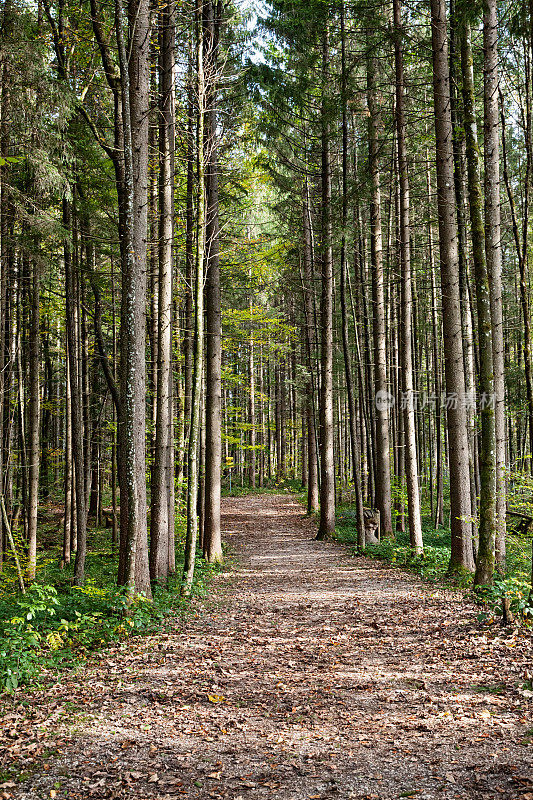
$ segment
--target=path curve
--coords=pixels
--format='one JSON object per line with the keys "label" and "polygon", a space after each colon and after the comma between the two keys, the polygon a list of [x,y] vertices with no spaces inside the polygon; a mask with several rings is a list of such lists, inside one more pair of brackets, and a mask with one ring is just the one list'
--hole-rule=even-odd
{"label": "path curve", "polygon": [[[60,745],[61,754],[50,759],[48,767],[20,789],[8,788],[8,795],[26,800],[48,797],[175,800],[179,798],[245,800],[260,798],[291,800],[370,798],[533,798],[531,697],[524,687],[531,664],[531,641],[509,630],[482,631],[476,619],[476,610],[456,594],[423,584],[414,577],[365,559],[353,558],[347,549],[334,543],[314,541],[315,523],[304,516],[301,506],[290,496],[261,495],[223,501],[224,536],[239,559],[236,569],[217,576],[215,598],[173,631],[105,652],[79,679],[68,682],[42,734]],[[74,710],[74,723],[69,719],[67,695]]]}

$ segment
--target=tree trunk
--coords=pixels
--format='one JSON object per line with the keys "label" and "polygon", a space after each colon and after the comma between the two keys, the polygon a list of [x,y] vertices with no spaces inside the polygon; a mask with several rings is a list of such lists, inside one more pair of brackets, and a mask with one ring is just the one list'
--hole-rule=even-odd
{"label": "tree trunk", "polygon": [[320,435],[321,459],[320,510],[320,523],[317,538],[322,539],[335,532],[335,482],[333,433],[334,429],[333,410],[333,261],[332,238],[331,195],[330,128],[327,98],[329,77],[329,37],[328,22],[324,21],[326,26],[323,38],[322,61],[322,88],[321,131],[322,166],[322,248],[321,257],[322,279],[321,310],[321,358]]}
{"label": "tree trunk", "polygon": [[[505,468],[506,464],[505,417],[505,366],[502,297],[502,257],[501,232],[499,128],[498,89],[499,85],[498,68],[498,25],[496,0],[486,0],[484,6],[483,29],[484,64],[484,127],[485,241],[486,259],[490,289],[494,377],[494,406],[496,445],[496,562],[499,570],[503,572],[505,565],[506,501]],[[492,581],[490,558],[487,551],[481,560],[479,553],[475,580],[482,585]],[[480,565],[479,561],[486,561],[485,566]]]}
{"label": "tree trunk", "polygon": [[221,380],[222,358],[221,321],[219,200],[218,193],[217,100],[218,41],[222,3],[210,0],[206,7],[206,82],[207,102],[206,125],[207,158],[206,169],[207,213],[206,228],[207,270],[205,289],[206,295],[206,439],[204,536],[203,545],[204,556],[209,563],[222,562],[220,510],[222,445],[221,438]]}
{"label": "tree trunk", "polygon": [[[187,157],[185,227],[185,301],[184,316],[185,320],[183,336],[184,376],[184,452],[188,445],[189,430],[191,417],[192,380],[193,370],[193,342],[194,334],[193,301],[194,268],[195,260],[194,182],[195,138],[195,115],[193,77],[193,61],[192,44],[190,44],[187,90],[187,130],[186,139]],[[184,454],[184,479],[187,479],[188,461]]]}
{"label": "tree trunk", "polygon": [[434,99],[440,258],[445,369],[447,401],[447,424],[449,451],[451,524],[452,549],[449,568],[451,572],[463,569],[472,571],[473,565],[471,538],[471,511],[469,457],[460,299],[459,270],[455,208],[453,149],[445,0],[431,0]]}
{"label": "tree trunk", "polygon": [[64,457],[65,461],[64,470],[64,510],[63,533],[63,554],[62,559],[65,564],[70,563],[71,557],[71,518],[72,512],[71,508],[72,494],[73,467],[72,458],[72,422],[71,399],[71,389],[69,363],[68,346],[66,342],[67,354],[65,369],[65,436]]}
{"label": "tree trunk", "polygon": [[400,200],[400,248],[402,279],[401,284],[401,357],[403,377],[404,432],[405,452],[405,466],[408,506],[408,515],[411,546],[417,551],[422,551],[423,547],[418,477],[418,471],[413,384],[412,336],[412,290],[411,267],[409,191],[405,120],[405,86],[404,77],[401,10],[400,0],[394,0],[396,95],[396,119]]}
{"label": "tree trunk", "polygon": [[[350,429],[351,455],[355,496],[357,536],[358,548],[363,552],[366,543],[361,480],[360,445],[358,431],[351,358],[348,333],[348,321],[346,295],[346,275],[347,269],[346,246],[346,234],[348,203],[348,138],[346,76],[345,29],[345,6],[342,0],[341,13],[341,20],[342,96],[342,232],[340,257],[341,261],[341,317],[343,351]],[[387,423],[387,461],[388,459],[388,421]],[[390,516],[390,501],[389,503],[389,518]],[[341,418],[339,412],[339,426]],[[338,454],[341,455],[341,447]]]}
{"label": "tree trunk", "polygon": [[[74,572],[74,582],[76,586],[82,586],[84,582],[86,547],[86,519],[84,478],[82,400],[80,390],[79,371],[79,364],[76,355],[77,349],[76,344],[78,336],[77,331],[77,316],[75,312],[75,277],[73,269],[70,242],[66,242],[64,249],[65,281],[66,295],[66,315],[67,349],[69,364],[69,374],[71,398],[72,422],[72,460],[74,468],[73,480],[76,506],[75,524],[77,545]],[[71,226],[71,218],[70,201],[64,198],[63,203],[63,225],[66,231],[70,234]]]}
{"label": "tree trunk", "polygon": [[158,304],[156,418],[154,464],[151,500],[150,561],[150,576],[152,580],[165,580],[169,572],[169,548],[174,539],[174,509],[170,499],[170,485],[173,480],[171,452],[173,447],[172,366],[172,346],[173,342],[172,325],[174,186],[174,72],[175,47],[174,5],[170,3],[160,11],[160,46],[159,171]]}
{"label": "tree trunk", "polygon": [[305,334],[306,351],[309,376],[306,385],[306,407],[308,447],[307,445],[308,463],[307,514],[311,514],[317,512],[319,508],[319,491],[315,407],[316,390],[314,376],[314,371],[316,344],[314,335],[313,306],[312,291],[313,293],[312,242],[311,238],[308,177],[306,177],[304,190],[303,205],[303,249],[304,279],[302,285],[304,300]]}
{"label": "tree trunk", "polygon": [[29,466],[28,476],[28,580],[34,581],[36,574],[37,535],[38,494],[39,490],[40,426],[40,308],[39,269],[34,259],[30,259],[29,292],[30,310],[29,345],[28,361],[29,381],[28,423],[28,442],[29,446],[28,457]]}
{"label": "tree trunk", "polygon": [[376,419],[376,507],[380,511],[381,533],[387,537],[392,535],[392,511],[390,467],[389,416],[385,314],[381,214],[381,204],[378,133],[379,119],[378,99],[376,95],[376,77],[377,59],[372,54],[367,57],[367,83],[369,164],[372,186],[372,195],[370,207],[372,283],[375,393]]}
{"label": "tree trunk", "polygon": [[187,527],[184,560],[182,593],[186,594],[190,592],[194,578],[195,558],[198,535],[199,444],[201,417],[201,394],[203,369],[204,321],[204,267],[206,228],[206,205],[204,143],[206,99],[204,68],[204,37],[200,7],[197,11],[197,88],[198,110],[197,135],[197,179],[198,185],[196,255],[194,291],[194,341],[190,431],[188,445]]}
{"label": "tree trunk", "polygon": [[145,367],[146,241],[147,237],[148,139],[150,81],[149,76],[150,14],[148,0],[131,0],[128,17],[131,35],[128,55],[124,38],[124,26],[122,0],[115,0],[116,31],[119,56],[124,142],[124,237],[123,252],[125,260],[122,271],[121,345],[121,365],[122,417],[120,426],[122,467],[121,472],[121,544],[124,565],[122,579],[130,594],[139,593],[151,594],[148,561],[145,452],[145,394],[146,378]]}
{"label": "tree trunk", "polygon": [[496,455],[496,444],[494,410],[491,403],[485,400],[493,396],[494,386],[492,328],[489,279],[485,254],[485,234],[483,222],[482,197],[477,130],[473,65],[470,27],[466,20],[461,28],[461,61],[463,84],[464,128],[465,126],[468,185],[473,262],[476,285],[479,353],[479,376],[481,432],[480,461],[481,484],[479,508],[479,544],[477,571],[485,560],[487,552],[493,553],[496,527],[496,499],[495,495]]}
{"label": "tree trunk", "polygon": [[249,276],[250,283],[249,292],[250,335],[249,340],[249,360],[248,364],[249,382],[249,423],[250,427],[249,436],[250,455],[249,462],[249,471],[248,480],[250,488],[255,488],[256,464],[256,453],[255,448],[256,444],[255,397],[255,380],[254,349],[253,301],[252,269],[250,265]]}
{"label": "tree trunk", "polygon": [[[502,136],[502,148],[503,174],[511,216],[513,234],[519,267],[520,283],[520,301],[522,313],[524,373],[528,408],[528,427],[530,454],[533,456],[533,374],[529,290],[529,275],[528,266],[521,240],[517,217],[515,198],[509,175],[506,136],[505,111],[503,96],[500,89],[499,93],[500,105],[500,116]],[[530,471],[533,472],[533,457],[530,460]],[[525,224],[527,229],[527,213],[524,209]],[[533,0],[529,6],[533,6]]]}

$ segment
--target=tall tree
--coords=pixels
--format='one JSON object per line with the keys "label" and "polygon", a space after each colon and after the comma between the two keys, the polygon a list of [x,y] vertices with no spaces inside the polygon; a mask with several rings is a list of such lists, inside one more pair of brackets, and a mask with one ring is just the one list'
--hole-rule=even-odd
{"label": "tall tree", "polygon": [[[485,235],[486,260],[490,286],[490,299],[492,322],[492,331],[496,444],[496,537],[495,548],[498,567],[503,570],[505,562],[506,504],[505,373],[505,364],[502,295],[502,261],[500,183],[499,117],[498,34],[497,0],[487,0],[484,4],[483,24],[484,76],[484,149]],[[487,569],[478,563],[486,561],[483,546],[483,558],[478,557],[476,579],[478,583],[490,582],[490,561]]]}
{"label": "tall tree", "polygon": [[[74,574],[74,583],[79,586],[83,585],[85,576],[86,540],[86,516],[84,482],[83,437],[82,402],[80,391],[79,364],[77,357],[77,341],[78,337],[76,319],[76,283],[72,260],[71,241],[67,239],[63,251],[65,274],[67,353],[69,363],[70,401],[72,417],[71,423],[72,461],[74,467],[73,476],[75,511],[76,551]],[[71,232],[72,219],[71,204],[67,197],[63,198],[62,221],[66,231]]]}
{"label": "tall tree", "polygon": [[159,155],[160,166],[159,183],[159,198],[158,307],[156,421],[154,465],[151,493],[150,575],[153,581],[166,578],[170,567],[169,550],[174,547],[174,498],[171,489],[174,481],[171,453],[174,446],[172,353],[173,339],[172,313],[173,291],[174,170],[175,105],[174,99],[175,25],[173,2],[160,11],[160,68]]}
{"label": "tall tree", "polygon": [[303,263],[304,267],[302,285],[303,296],[305,348],[307,357],[308,377],[306,388],[306,418],[308,469],[307,502],[307,510],[309,514],[316,513],[319,509],[319,491],[315,408],[316,382],[314,375],[314,359],[316,348],[313,303],[313,256],[309,190],[309,180],[306,174],[303,192],[302,215],[303,245]]}
{"label": "tall tree", "polygon": [[39,269],[35,258],[31,257],[25,261],[29,271],[27,275],[30,315],[29,346],[29,356],[28,360],[29,376],[28,430],[29,440],[28,459],[29,463],[28,478],[28,578],[33,581],[36,575],[38,506],[40,451],[40,308]]}
{"label": "tall tree", "polygon": [[209,0],[204,7],[206,82],[206,147],[206,182],[207,204],[206,235],[207,262],[206,285],[206,456],[205,483],[205,514],[203,543],[204,555],[208,562],[222,562],[222,552],[220,512],[222,446],[221,441],[221,383],[222,355],[221,325],[220,254],[217,119],[218,87],[218,54],[222,7],[222,2]]}
{"label": "tall tree", "polygon": [[321,482],[320,487],[320,523],[317,538],[321,539],[333,534],[335,527],[335,478],[333,436],[334,429],[333,410],[333,259],[332,236],[330,127],[329,116],[330,112],[328,98],[329,88],[329,25],[326,19],[322,44],[322,82],[321,141],[322,223],[321,261],[322,279],[321,308],[321,380],[320,413]]}
{"label": "tall tree", "polygon": [[449,568],[451,572],[463,569],[473,571],[473,558],[471,542],[472,532],[468,438],[459,279],[459,267],[455,208],[453,147],[445,0],[431,0],[434,108],[436,144],[437,196],[439,223],[439,243],[442,297],[445,374],[447,401],[447,421],[450,479],[450,521],[452,544]]}
{"label": "tall tree", "polygon": [[125,39],[125,24],[121,0],[115,0],[115,20],[120,69],[121,104],[124,138],[124,231],[123,250],[125,261],[122,272],[121,349],[121,365],[122,417],[120,421],[121,453],[124,463],[121,473],[121,544],[124,554],[124,569],[123,580],[130,592],[150,593],[148,554],[145,459],[145,318],[146,289],[148,156],[150,84],[149,68],[150,36],[150,10],[148,0],[131,0],[128,9],[128,18],[130,38],[127,46]]}
{"label": "tall tree", "polygon": [[357,537],[358,546],[360,550],[364,550],[366,542],[365,537],[364,514],[361,483],[362,477],[361,472],[360,445],[353,384],[351,356],[349,345],[347,303],[346,299],[347,289],[347,268],[346,235],[348,216],[348,129],[347,106],[347,83],[345,21],[345,5],[343,0],[341,6],[341,85],[342,107],[342,228],[340,257],[341,263],[341,278],[340,287],[341,317],[343,352],[349,419],[349,435],[351,446],[351,456],[355,496]]}
{"label": "tall tree", "polygon": [[479,159],[479,151],[475,105],[475,95],[470,24],[464,19],[461,28],[461,56],[467,163],[468,169],[468,186],[472,247],[476,288],[479,352],[479,388],[481,396],[480,408],[481,426],[480,463],[481,485],[479,504],[479,548],[477,564],[477,572],[484,560],[486,550],[493,552],[496,528],[496,437],[494,408],[492,402],[487,400],[494,396],[493,340],[489,278],[485,253],[485,235],[483,219],[483,205]]}
{"label": "tall tree", "polygon": [[204,144],[206,108],[206,88],[204,68],[204,32],[202,16],[202,5],[196,11],[197,102],[198,106],[197,129],[197,218],[196,255],[194,285],[194,336],[191,416],[188,446],[187,526],[182,591],[185,595],[190,592],[193,583],[198,532],[199,455],[200,431],[202,408],[202,381],[204,354],[204,263],[206,247],[206,198],[205,175],[205,149]]}
{"label": "tall tree", "polygon": [[376,506],[379,510],[383,536],[392,536],[392,533],[389,422],[387,371],[386,332],[381,211],[381,181],[379,159],[379,101],[376,85],[377,59],[371,48],[374,46],[372,41],[368,41],[367,73],[368,131],[369,163],[372,191],[370,210],[370,227],[372,282],[375,390],[376,396],[383,399],[376,404]]}
{"label": "tall tree", "polygon": [[407,491],[409,528],[411,545],[415,550],[421,551],[423,546],[420,505],[415,419],[415,400],[413,390],[412,319],[412,282],[411,269],[409,185],[406,137],[404,60],[403,55],[403,31],[401,13],[401,0],[393,0],[396,89],[395,99],[400,205],[399,211],[401,276],[401,363],[403,379],[403,385],[405,464]]}

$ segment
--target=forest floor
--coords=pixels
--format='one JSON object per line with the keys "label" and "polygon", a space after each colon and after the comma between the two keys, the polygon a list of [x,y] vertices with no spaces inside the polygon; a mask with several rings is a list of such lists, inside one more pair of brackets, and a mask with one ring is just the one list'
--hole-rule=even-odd
{"label": "forest floor", "polygon": [[424,583],[413,576],[363,558],[353,558],[341,544],[314,541],[316,527],[293,497],[264,495],[223,500],[223,527],[237,563],[215,577],[212,599],[198,603],[193,615],[153,637],[135,639],[106,651],[54,687],[23,697],[4,707],[3,759],[0,797],[21,800],[44,798],[130,798],[134,800],[192,798],[309,800],[326,798],[517,798],[533,800],[533,742],[532,641],[526,632],[477,623],[478,610],[458,593]]}

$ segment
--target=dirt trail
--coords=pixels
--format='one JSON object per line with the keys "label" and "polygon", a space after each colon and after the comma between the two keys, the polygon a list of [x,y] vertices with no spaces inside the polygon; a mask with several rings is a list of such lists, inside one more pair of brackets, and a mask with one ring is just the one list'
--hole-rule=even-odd
{"label": "dirt trail", "polygon": [[314,541],[315,527],[292,497],[257,496],[223,501],[225,535],[240,560],[237,571],[216,577],[216,600],[170,632],[107,652],[62,691],[44,734],[62,750],[26,786],[7,790],[15,798],[160,798],[228,798],[232,800],[338,798],[533,798],[531,693],[523,689],[531,665],[531,640],[502,629],[484,632],[476,621],[476,610],[454,594],[425,585],[413,577],[364,559],[353,559],[344,547]]}

